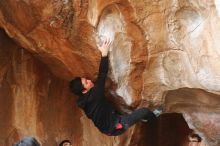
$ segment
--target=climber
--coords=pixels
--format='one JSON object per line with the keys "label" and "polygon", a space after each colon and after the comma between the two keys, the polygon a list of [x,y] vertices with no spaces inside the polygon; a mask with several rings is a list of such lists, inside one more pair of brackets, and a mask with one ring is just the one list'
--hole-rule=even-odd
{"label": "climber", "polygon": [[101,59],[98,76],[96,81],[94,84],[91,80],[81,77],[77,77],[70,81],[70,90],[78,96],[77,102],[78,106],[82,109],[89,119],[91,119],[95,125],[101,132],[110,136],[116,136],[124,133],[127,129],[140,120],[151,122],[149,121],[154,121],[155,118],[161,114],[162,110],[161,109],[157,109],[152,112],[146,108],[141,108],[136,110],[129,114],[123,115],[119,114],[116,110],[106,98],[104,94],[105,79],[107,75],[108,69],[108,51],[112,42],[108,39],[105,39],[103,43],[98,48],[101,53]]}
{"label": "climber", "polygon": [[58,145],[61,146],[72,146],[71,141],[69,140],[65,140],[61,141],[62,142]]}

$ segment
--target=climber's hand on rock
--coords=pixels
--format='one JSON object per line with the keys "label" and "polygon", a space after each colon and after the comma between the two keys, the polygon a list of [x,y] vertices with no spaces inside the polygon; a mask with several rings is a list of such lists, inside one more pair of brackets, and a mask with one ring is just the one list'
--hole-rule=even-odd
{"label": "climber's hand on rock", "polygon": [[103,45],[98,46],[99,51],[100,50],[102,57],[104,57],[108,55],[108,52],[110,47],[112,43],[113,42],[109,39],[111,38],[106,38],[102,44]]}

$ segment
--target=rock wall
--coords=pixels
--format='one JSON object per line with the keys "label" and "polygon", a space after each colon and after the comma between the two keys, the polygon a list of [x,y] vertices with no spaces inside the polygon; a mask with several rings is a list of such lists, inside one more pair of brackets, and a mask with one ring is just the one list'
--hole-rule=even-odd
{"label": "rock wall", "polygon": [[[209,145],[220,145],[219,122],[219,111],[218,104],[213,104],[213,102],[219,103],[220,85],[220,65],[219,61],[220,51],[219,52],[220,2],[217,0],[138,0],[111,0],[107,1],[101,0],[59,0],[42,1],[36,0],[2,0],[0,3],[0,26],[6,31],[9,36],[32,55],[44,63],[55,76],[56,80],[64,83],[72,78],[76,76],[86,76],[92,79],[96,79],[100,55],[96,48],[97,44],[101,43],[106,36],[111,37],[114,42],[110,51],[110,65],[109,78],[115,85],[114,89],[117,94],[121,96],[126,105],[135,108],[139,105],[142,100],[146,100],[149,108],[153,108],[159,105],[163,105],[168,112],[178,112],[183,113],[184,117],[191,128],[198,132]],[[32,80],[29,81],[22,71],[21,81],[26,81],[22,88],[18,90],[16,86],[10,90],[5,86],[12,86],[14,82],[4,83],[5,78],[0,78],[5,85],[2,94],[19,101],[25,95],[31,90],[35,94],[35,78],[39,74],[35,73],[33,65],[24,64],[22,68],[31,71]],[[13,63],[13,59],[6,58],[3,54],[3,66],[1,70],[1,76],[5,75],[10,63],[15,66],[10,70],[20,69],[20,64]],[[21,123],[22,119],[18,119],[24,110],[15,108],[19,114],[15,116],[8,117],[5,120]],[[43,82],[47,83],[53,75],[47,76],[40,72]],[[37,106],[41,99],[47,99],[36,96],[33,100],[33,106]],[[38,116],[32,116],[30,119],[35,125]],[[31,108],[29,103],[21,103],[24,107]],[[39,131],[33,126],[26,131]],[[13,102],[9,99],[7,107],[13,106]],[[14,52],[6,49],[2,53]],[[172,100],[168,100],[171,95],[175,95]],[[13,107],[8,114],[13,115]],[[9,78],[13,81],[18,75]],[[30,110],[29,114],[38,112]],[[65,96],[70,96],[67,90]],[[36,95],[27,95],[31,98]],[[186,88],[183,92],[180,88]],[[203,94],[205,98],[200,99]],[[209,126],[211,122],[211,133]],[[204,91],[199,90],[195,88],[203,89]],[[51,98],[56,95],[51,94]],[[196,107],[197,111],[193,111]],[[24,124],[22,127],[28,126]]]}
{"label": "rock wall", "polygon": [[[10,146],[24,136],[31,135],[41,139],[41,143],[45,145],[56,145],[62,138],[66,138],[79,140],[78,143],[80,144],[81,127],[79,123],[81,114],[74,104],[74,98],[65,98],[69,96],[66,82],[52,75],[46,66],[33,57],[30,53],[18,46],[6,36],[2,29],[0,32],[0,50],[1,58],[0,56],[1,63],[0,68],[1,72],[0,93],[1,113],[0,117],[1,121],[0,127],[1,137],[0,145],[5,146]],[[74,136],[71,135],[74,129],[76,130]],[[65,107],[67,108],[60,108]]]}
{"label": "rock wall", "polygon": [[[182,144],[185,138],[190,131],[189,128],[181,115],[163,115],[153,126],[146,123],[138,123],[121,136],[115,137],[106,136],[100,133],[95,127],[91,121],[87,119],[76,106],[76,98],[69,93],[68,82],[55,76],[49,71],[48,67],[31,54],[16,44],[7,36],[3,30],[0,30],[0,58],[1,62],[0,67],[1,74],[0,89],[0,105],[1,109],[0,120],[0,145],[5,146],[10,146],[25,136],[34,136],[40,142],[42,146],[58,145],[63,139],[68,139],[72,141],[73,145],[86,146],[97,145],[116,146],[135,146],[133,145],[144,146],[160,145],[165,142],[167,146],[178,144]],[[182,133],[176,140],[170,141],[168,138],[176,135],[176,133]],[[163,128],[157,128],[162,124]],[[168,137],[163,135],[168,133]]]}

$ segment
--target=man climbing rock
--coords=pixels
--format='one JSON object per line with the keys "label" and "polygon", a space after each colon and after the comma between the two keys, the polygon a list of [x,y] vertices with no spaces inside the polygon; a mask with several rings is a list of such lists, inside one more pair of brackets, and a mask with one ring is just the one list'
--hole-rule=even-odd
{"label": "man climbing rock", "polygon": [[70,90],[75,94],[79,96],[77,103],[80,108],[84,111],[88,118],[92,120],[94,124],[101,132],[110,136],[115,136],[119,135],[123,133],[130,127],[137,122],[141,120],[150,122],[156,119],[156,114],[158,117],[161,113],[160,109],[154,110],[155,114],[146,108],[141,108],[136,110],[129,114],[121,115],[111,104],[106,98],[104,94],[105,79],[107,75],[108,69],[108,51],[110,47],[111,43],[110,39],[106,39],[101,46],[97,46],[101,53],[101,59],[98,76],[96,81],[94,84],[91,80],[81,77],[77,77],[73,79],[70,83]]}

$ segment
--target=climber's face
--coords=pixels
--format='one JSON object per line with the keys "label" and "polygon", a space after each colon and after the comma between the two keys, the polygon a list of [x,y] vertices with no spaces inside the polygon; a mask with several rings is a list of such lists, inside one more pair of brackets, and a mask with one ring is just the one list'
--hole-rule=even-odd
{"label": "climber's face", "polygon": [[94,88],[94,83],[90,80],[85,78],[81,78],[81,82],[85,90],[82,92],[84,93],[88,92],[93,86]]}

